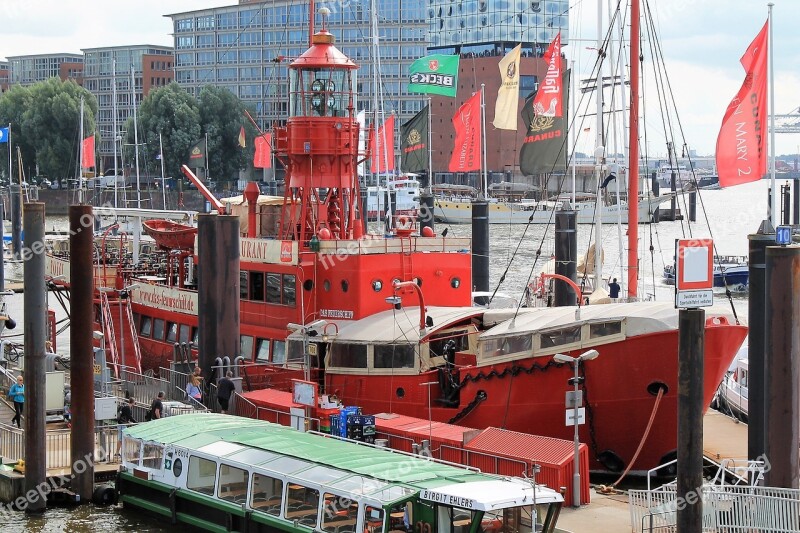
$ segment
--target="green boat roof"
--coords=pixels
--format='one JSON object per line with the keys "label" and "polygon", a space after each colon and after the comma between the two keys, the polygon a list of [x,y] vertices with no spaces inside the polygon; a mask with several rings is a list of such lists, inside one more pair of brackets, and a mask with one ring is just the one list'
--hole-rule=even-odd
{"label": "green boat roof", "polygon": [[[213,414],[185,414],[160,419],[130,427],[125,430],[126,434],[134,438],[196,450],[215,443],[226,442],[292,457],[392,483],[404,484],[420,489],[429,489],[460,482],[485,481],[496,477],[455,466],[448,465],[385,450],[302,432],[274,423],[231,415]],[[231,447],[230,454],[241,453],[241,448]]]}

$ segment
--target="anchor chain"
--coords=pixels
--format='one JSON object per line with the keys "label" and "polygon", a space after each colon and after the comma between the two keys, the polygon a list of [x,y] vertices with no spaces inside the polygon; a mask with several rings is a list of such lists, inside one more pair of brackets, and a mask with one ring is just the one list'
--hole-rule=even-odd
{"label": "anchor chain", "polygon": [[463,409],[447,422],[450,424],[454,424],[461,420],[473,411],[479,404],[487,399],[487,394],[484,390],[479,390],[476,394],[475,398]]}

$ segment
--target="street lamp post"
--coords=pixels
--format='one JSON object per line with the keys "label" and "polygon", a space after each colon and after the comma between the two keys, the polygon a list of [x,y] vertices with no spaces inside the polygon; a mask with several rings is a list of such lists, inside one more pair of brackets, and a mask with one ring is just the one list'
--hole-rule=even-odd
{"label": "street lamp post", "polygon": [[591,349],[576,357],[574,357],[564,354],[555,354],[553,358],[555,361],[573,365],[574,369],[573,385],[574,387],[574,395],[572,401],[573,406],[574,444],[574,459],[573,486],[573,507],[580,507],[581,502],[580,495],[580,467],[579,448],[580,444],[579,435],[579,411],[581,404],[579,385],[582,381],[579,374],[580,362],[596,359],[600,353],[596,350]]}

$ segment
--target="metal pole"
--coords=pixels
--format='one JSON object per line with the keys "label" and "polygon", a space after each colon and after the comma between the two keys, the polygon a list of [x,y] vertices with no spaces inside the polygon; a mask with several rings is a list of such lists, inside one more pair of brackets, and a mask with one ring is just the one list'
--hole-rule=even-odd
{"label": "metal pole", "polygon": [[633,302],[637,298],[639,270],[638,259],[638,211],[639,189],[639,79],[640,65],[639,61],[640,51],[640,5],[639,0],[632,0],[631,5],[631,31],[630,62],[630,84],[629,137],[628,200],[628,281],[627,286],[628,296]]}
{"label": "metal pole", "polygon": [[574,416],[573,420],[574,426],[574,451],[573,495],[573,507],[580,507],[580,488],[581,484],[579,447],[580,447],[578,418],[580,405],[578,400],[579,390],[579,374],[580,358],[575,358],[573,365],[574,367]]}
{"label": "metal pole", "polygon": [[705,311],[701,309],[680,309],[679,314],[678,404],[677,486],[677,501],[686,502],[677,509],[677,530],[681,533],[702,533],[703,438],[703,399],[704,337]]}
{"label": "metal pole", "polygon": [[[5,291],[5,283],[4,270],[5,266],[4,261],[5,254],[0,252],[0,292]],[[0,242],[4,243],[4,204],[0,198]]]}
{"label": "metal pole", "polygon": [[[137,208],[141,209],[141,193],[140,180],[138,140],[137,112],[135,80],[135,72],[133,63],[131,63],[131,94],[133,109],[134,139],[135,161],[137,196]],[[207,153],[205,157],[209,157]]]}
{"label": "metal pole", "polygon": [[696,222],[696,207],[697,193],[693,191],[689,193],[689,197],[688,208],[689,211],[688,216],[690,222]]}
{"label": "metal pole", "polygon": [[11,184],[9,188],[10,194],[12,233],[12,249],[14,259],[19,260],[22,247],[22,241],[21,237],[22,231],[21,187],[19,184],[18,184]]}
{"label": "metal pole", "polygon": [[481,198],[473,200],[471,207],[472,211],[472,273],[473,277],[472,284],[475,291],[489,291],[489,244],[488,203],[485,198]]}
{"label": "metal pole", "polygon": [[71,440],[72,490],[79,495],[81,502],[91,501],[94,479],[94,358],[92,342],[94,309],[93,304],[93,218],[92,207],[87,205],[71,205],[69,209],[70,243],[70,272],[77,273],[70,278],[71,286],[71,324],[70,328],[71,374],[71,399],[72,417]]}
{"label": "metal pole", "polygon": [[748,236],[749,246],[748,270],[749,274],[748,323],[749,327],[748,342],[749,375],[748,392],[748,460],[756,460],[764,455],[766,450],[765,435],[765,408],[767,392],[765,382],[765,298],[765,261],[766,247],[774,243],[774,237],[768,234],[770,223],[765,219],[757,233]]}
{"label": "metal pole", "polygon": [[765,387],[767,391],[765,407],[765,453],[772,466],[765,473],[765,486],[793,489],[800,488],[800,465],[798,459],[798,446],[800,442],[800,420],[798,416],[798,402],[800,395],[797,384],[800,377],[800,297],[800,247],[791,246],[786,247],[768,246],[766,250],[766,310],[765,319],[767,326],[765,338]]}
{"label": "metal pole", "polygon": [[117,138],[119,134],[117,123],[117,111],[116,88],[116,59],[112,59],[112,123],[113,135],[112,139],[114,163],[114,207],[118,208],[118,172]]}
{"label": "metal pole", "polygon": [[773,228],[777,225],[778,218],[777,216],[776,179],[775,152],[775,118],[774,77],[773,32],[773,3],[768,3],[769,40],[768,47],[769,81],[768,79],[769,93],[769,115],[770,119],[769,130],[770,140],[769,138],[770,182],[772,193],[770,205],[770,218]]}
{"label": "metal pole", "polygon": [[786,185],[781,187],[783,204],[783,225],[790,225],[791,215],[791,188],[787,181]]}
{"label": "metal pole", "polygon": [[800,179],[795,178],[793,181],[794,188],[793,203],[793,225],[800,225]]}
{"label": "metal pole", "polygon": [[25,398],[25,488],[28,495],[27,512],[43,512],[46,507],[46,501],[43,495],[37,492],[36,488],[46,481],[46,376],[45,363],[46,321],[47,311],[46,302],[44,241],[45,207],[43,203],[27,203],[24,212],[24,223],[26,251],[23,255],[25,260],[24,271],[24,341],[25,375],[27,383]]}
{"label": "metal pole", "polygon": [[[577,282],[577,246],[576,211],[557,211],[555,215],[555,273]],[[554,306],[576,306],[576,294],[574,289],[567,283],[555,282],[554,287]]]}

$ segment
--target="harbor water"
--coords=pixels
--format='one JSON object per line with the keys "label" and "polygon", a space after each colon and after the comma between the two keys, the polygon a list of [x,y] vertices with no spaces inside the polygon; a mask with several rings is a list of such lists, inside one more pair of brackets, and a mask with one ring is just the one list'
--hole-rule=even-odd
{"label": "harbor water", "polygon": [[[661,280],[664,265],[673,263],[675,238],[714,238],[717,252],[722,255],[747,255],[748,247],[747,234],[755,232],[766,215],[769,181],[763,180],[729,189],[701,191],[697,207],[697,222],[669,221],[639,227],[640,297],[672,302],[674,289]],[[523,289],[543,267],[553,252],[552,228],[541,225],[491,225],[490,230],[490,288],[517,298],[521,296]],[[41,516],[27,516],[22,513],[4,512],[2,531],[6,533],[65,531],[78,533],[100,531],[181,531],[117,507],[101,508],[85,505],[74,508],[52,508]],[[627,259],[627,227],[624,222],[619,229],[615,223],[603,225],[604,277],[616,277],[623,285],[628,276],[619,267],[620,246]],[[22,343],[23,294],[5,296],[10,315],[19,323],[17,329],[8,333],[19,336],[14,339]],[[592,225],[578,225],[578,255],[584,255],[594,238]],[[436,230],[439,234],[447,227],[449,235],[470,236],[471,226],[438,224]],[[733,304],[740,319],[745,321],[747,316],[747,295],[734,295]],[[67,225],[66,217],[47,218],[47,230],[64,230]],[[69,353],[69,330],[58,335],[58,353]],[[6,279],[23,279],[21,265],[7,265]],[[55,310],[59,320],[67,316],[51,293],[48,304]],[[729,305],[723,292],[715,295],[715,304]],[[685,215],[688,207],[681,201],[681,208]],[[505,272],[506,279],[501,285],[498,281]],[[537,250],[542,250],[536,262]]]}

